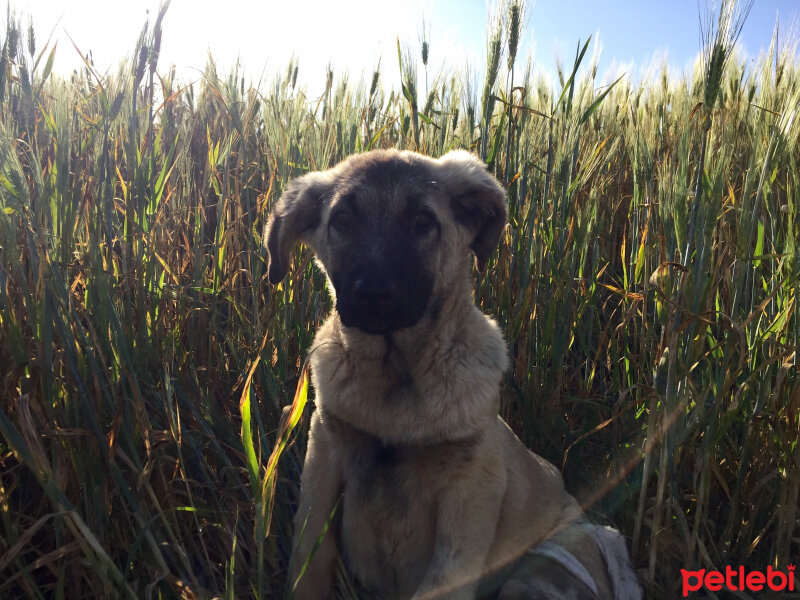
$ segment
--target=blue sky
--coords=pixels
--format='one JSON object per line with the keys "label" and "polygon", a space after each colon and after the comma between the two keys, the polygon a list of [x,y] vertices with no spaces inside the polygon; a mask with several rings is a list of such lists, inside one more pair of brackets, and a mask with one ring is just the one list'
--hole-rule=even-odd
{"label": "blue sky", "polygon": [[[534,53],[535,61],[543,68],[553,68],[556,55],[564,62],[572,62],[579,39],[585,41],[590,35],[601,43],[600,72],[615,62],[644,68],[655,55],[664,56],[673,67],[681,70],[692,62],[700,50],[699,9],[707,10],[705,1],[689,0],[536,0],[529,9],[525,49]],[[750,58],[755,58],[769,47],[777,16],[780,15],[779,43],[797,43],[800,27],[800,0],[756,0],[740,36],[740,45]],[[485,25],[485,3],[480,0],[439,0],[432,5],[432,39],[435,46],[438,30],[445,30],[449,27],[462,32],[466,39],[482,39]]]}
{"label": "blue sky", "polygon": [[[175,63],[183,80],[198,79],[209,49],[224,71],[240,60],[251,80],[258,80],[262,72],[283,72],[292,54],[300,60],[300,80],[313,91],[324,82],[326,64],[333,63],[337,74],[347,69],[352,79],[368,73],[381,61],[384,85],[398,87],[396,39],[417,49],[424,16],[430,30],[432,73],[443,64],[461,70],[467,60],[480,72],[484,59],[487,6],[485,0],[352,0],[337,2],[326,0],[173,0],[164,22],[164,35],[160,67]],[[570,64],[578,41],[591,35],[601,46],[600,72],[616,62],[635,77],[657,55],[665,56],[670,65],[682,71],[699,52],[698,0],[537,0],[530,5],[527,32],[519,52],[522,58],[531,53],[540,71],[553,73],[556,56]],[[149,11],[152,19],[158,5],[157,0],[129,0],[122,2],[103,0],[35,0],[15,5],[18,13],[32,14],[40,46],[52,31],[59,44],[55,69],[67,74],[80,63],[66,32],[84,53],[91,50],[100,71],[111,69],[131,51]],[[740,40],[747,55],[754,58],[769,45],[777,13],[781,16],[782,42],[797,41],[800,28],[800,0],[756,0]]]}
{"label": "blue sky", "polygon": [[[669,57],[679,67],[695,57],[700,47],[698,13],[698,2],[694,0],[642,0],[635,2],[616,0],[593,2],[586,0],[539,0],[534,7],[532,23],[541,48],[545,52],[560,40],[576,38],[599,30],[605,54],[622,62],[640,63],[642,59],[659,50],[668,52]],[[800,19],[800,2],[796,0],[756,0],[743,30],[740,40],[748,53],[757,56],[761,48],[768,48],[778,12],[785,26]]]}

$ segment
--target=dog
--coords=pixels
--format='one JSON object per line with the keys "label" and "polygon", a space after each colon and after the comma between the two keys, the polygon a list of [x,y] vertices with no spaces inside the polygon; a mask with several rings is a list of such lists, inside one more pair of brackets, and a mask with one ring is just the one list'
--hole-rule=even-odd
{"label": "dog", "polygon": [[275,285],[285,277],[298,239],[312,249],[317,265],[326,275],[335,309],[317,332],[309,356],[316,408],[312,415],[295,526],[290,585],[297,600],[320,600],[333,596],[338,556],[367,597],[392,599],[543,598],[637,599],[642,595],[620,533],[588,523],[575,499],[566,492],[561,475],[550,463],[526,449],[499,415],[499,385],[508,366],[507,347],[497,324],[474,306],[471,261],[483,272],[507,225],[506,192],[477,157],[461,149],[435,159],[407,151],[377,150],[349,157],[328,171],[308,173],[290,182],[266,223],[264,238],[268,254],[268,279]]}

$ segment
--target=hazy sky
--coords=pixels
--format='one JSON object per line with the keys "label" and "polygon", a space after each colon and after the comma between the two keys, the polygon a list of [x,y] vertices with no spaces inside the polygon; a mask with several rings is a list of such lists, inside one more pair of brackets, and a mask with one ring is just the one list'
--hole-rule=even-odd
{"label": "hazy sky", "polygon": [[[324,83],[326,64],[332,63],[337,74],[348,69],[352,78],[371,73],[380,58],[384,85],[398,87],[396,39],[417,49],[424,16],[431,44],[429,72],[434,75],[442,64],[461,70],[467,60],[479,71],[484,63],[487,6],[485,0],[352,0],[337,2],[326,0],[223,0],[173,0],[165,18],[160,68],[176,63],[183,80],[198,78],[210,51],[224,72],[240,58],[249,80],[257,81],[266,66],[267,80],[276,71],[283,72],[292,53],[299,59],[300,80],[314,90]],[[569,64],[578,42],[592,35],[601,47],[600,72],[616,63],[635,76],[656,56],[665,56],[673,68],[684,69],[699,51],[698,0],[537,0],[529,5],[529,19],[519,55],[531,55],[543,71],[553,71],[556,55]],[[154,20],[158,5],[157,0],[31,0],[13,5],[26,26],[28,13],[32,16],[40,48],[52,30],[58,41],[55,70],[67,74],[81,62],[66,33],[84,53],[91,51],[101,73],[132,53],[138,34],[149,15]],[[781,43],[797,42],[800,19],[800,0],[756,0],[741,37],[741,47],[750,58],[769,47],[777,13],[781,19]]]}

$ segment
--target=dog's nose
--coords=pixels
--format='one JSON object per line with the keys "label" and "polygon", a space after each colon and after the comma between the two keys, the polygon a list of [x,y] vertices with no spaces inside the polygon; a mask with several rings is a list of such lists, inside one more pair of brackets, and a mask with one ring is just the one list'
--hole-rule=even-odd
{"label": "dog's nose", "polygon": [[356,280],[354,287],[354,298],[359,304],[366,305],[385,305],[389,303],[393,296],[393,287],[389,281],[383,278],[361,277]]}

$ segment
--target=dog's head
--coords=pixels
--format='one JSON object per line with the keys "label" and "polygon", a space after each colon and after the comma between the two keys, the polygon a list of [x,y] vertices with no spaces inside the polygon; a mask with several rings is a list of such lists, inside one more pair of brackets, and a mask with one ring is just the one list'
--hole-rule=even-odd
{"label": "dog's head", "polygon": [[269,279],[274,285],[285,277],[293,248],[298,239],[311,247],[332,284],[336,307],[343,324],[370,334],[385,334],[415,325],[426,313],[436,313],[438,300],[468,269],[470,253],[474,253],[476,265],[482,272],[503,231],[507,218],[504,191],[478,158],[465,151],[453,151],[437,160],[410,152],[376,151],[352,156],[328,171],[310,173],[292,181],[278,202],[266,225],[264,239],[269,255]]}

